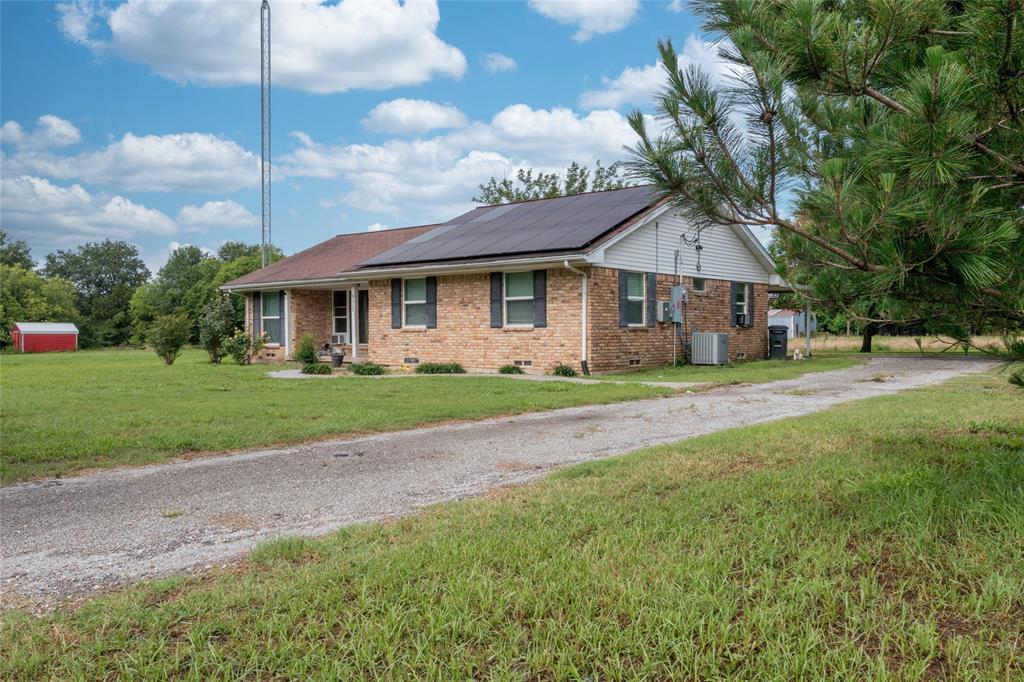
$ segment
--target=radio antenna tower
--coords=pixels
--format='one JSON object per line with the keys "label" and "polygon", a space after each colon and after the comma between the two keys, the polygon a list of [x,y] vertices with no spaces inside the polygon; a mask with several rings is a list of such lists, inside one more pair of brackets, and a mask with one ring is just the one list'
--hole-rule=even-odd
{"label": "radio antenna tower", "polygon": [[261,259],[263,267],[268,265],[270,255],[269,250],[271,246],[271,99],[271,21],[269,0],[262,0],[261,13],[261,194],[262,216]]}

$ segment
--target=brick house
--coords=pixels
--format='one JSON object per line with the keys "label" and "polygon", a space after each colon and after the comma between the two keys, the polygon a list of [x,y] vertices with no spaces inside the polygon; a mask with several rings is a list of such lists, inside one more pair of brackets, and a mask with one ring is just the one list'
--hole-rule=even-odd
{"label": "brick house", "polygon": [[[666,364],[685,353],[683,341],[697,331],[729,333],[729,360],[766,358],[768,291],[784,288],[764,247],[743,225],[703,230],[697,250],[695,229],[645,186],[564,197],[477,208],[442,224],[338,236],[225,285],[224,290],[247,297],[246,325],[249,332],[266,332],[273,342],[261,353],[260,360],[285,360],[304,333],[345,350],[346,359],[392,366],[422,362],[457,362],[470,369],[492,370],[515,363],[530,371],[548,371],[558,363],[600,372]],[[681,284],[687,293],[682,326],[658,320],[662,302],[667,302],[674,284]]]}

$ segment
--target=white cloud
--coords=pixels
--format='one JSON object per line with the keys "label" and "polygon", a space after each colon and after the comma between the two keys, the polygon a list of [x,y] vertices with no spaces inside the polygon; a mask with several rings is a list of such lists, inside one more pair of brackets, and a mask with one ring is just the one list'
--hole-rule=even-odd
{"label": "white cloud", "polygon": [[[353,89],[377,90],[421,84],[437,76],[460,78],[467,67],[464,53],[436,36],[440,15],[436,0],[376,1],[345,0],[336,4],[305,0],[272,5],[273,79],[274,85],[319,93],[343,92]],[[258,2],[164,2],[131,0],[112,9],[79,0],[59,5],[59,25],[69,40],[88,46],[98,54],[108,54],[147,65],[155,73],[178,82],[217,86],[259,83],[257,51],[260,38],[260,6]],[[102,23],[110,34],[108,39],[97,38],[96,25]]]}
{"label": "white cloud", "polygon": [[[665,75],[661,61],[651,65],[638,67],[627,67],[615,78],[602,77],[602,89],[584,91],[581,97],[581,106],[586,109],[609,108],[618,108],[624,105],[650,105],[654,97],[665,83]],[[679,67],[685,70],[691,65],[701,66],[714,80],[721,82],[728,76],[738,73],[738,67],[719,59],[716,44],[702,40],[698,35],[691,34],[685,41],[679,55]]]}
{"label": "white cloud", "polygon": [[367,232],[376,232],[389,229],[388,226],[378,222],[375,222],[367,227]]}
{"label": "white cloud", "polygon": [[505,108],[487,122],[474,122],[463,128],[424,139],[392,139],[380,144],[323,145],[304,133],[293,133],[300,146],[281,158],[281,172],[286,175],[346,180],[347,187],[336,202],[361,210],[390,215],[406,224],[452,217],[471,207],[470,198],[478,193],[478,185],[495,176],[513,175],[519,167],[532,167],[545,172],[560,171],[573,160],[589,165],[599,159],[607,164],[623,157],[622,146],[633,143],[636,139],[624,116],[614,111],[595,111],[583,117],[566,108],[536,109],[520,104]]}
{"label": "white cloud", "polygon": [[260,225],[260,218],[251,212],[245,207],[232,200],[208,201],[201,206],[191,205],[185,205],[179,212],[177,219],[178,223],[188,231],[205,231],[209,229],[228,228],[252,228]]}
{"label": "white cloud", "polygon": [[510,72],[518,70],[518,65],[515,60],[508,56],[500,53],[488,53],[483,56],[482,61],[483,67],[489,73]]}
{"label": "white cloud", "polygon": [[78,143],[81,139],[81,133],[71,122],[54,115],[48,114],[38,117],[35,131],[29,132],[25,131],[20,124],[12,120],[6,121],[0,129],[0,142],[25,150],[37,150],[64,147]]}
{"label": "white cloud", "polygon": [[653,96],[666,80],[661,62],[649,66],[624,68],[620,75],[613,79],[602,77],[602,89],[584,91],[581,97],[581,105],[584,109],[607,108],[618,108],[626,104],[649,104]]}
{"label": "white cloud", "polygon": [[372,109],[362,123],[367,128],[375,131],[400,134],[405,133],[421,133],[436,129],[458,128],[466,125],[467,119],[459,109],[450,104],[440,104],[431,101],[400,98],[380,103]]}
{"label": "white cloud", "polygon": [[173,220],[160,211],[135,203],[121,196],[95,196],[78,184],[67,186],[55,185],[46,179],[24,175],[3,178],[0,188],[2,203],[0,210],[4,227],[36,248],[47,251],[76,245],[86,241],[105,239],[127,239],[146,234],[167,235],[174,234],[177,228]]}
{"label": "white cloud", "polygon": [[682,13],[684,10],[684,6],[682,0],[671,0],[667,7],[670,12],[677,13]]}
{"label": "white cloud", "polygon": [[205,133],[189,132],[176,134],[139,136],[131,133],[101,149],[68,156],[60,156],[49,153],[24,151],[5,158],[5,171],[9,173],[43,175],[48,177],[110,186],[126,190],[166,192],[178,190],[221,193],[259,184],[259,162],[257,157],[233,141]]}
{"label": "white cloud", "polygon": [[640,7],[639,0],[529,0],[529,6],[539,13],[562,24],[575,25],[578,31],[572,36],[575,42],[584,42],[596,35],[619,31],[628,25]]}

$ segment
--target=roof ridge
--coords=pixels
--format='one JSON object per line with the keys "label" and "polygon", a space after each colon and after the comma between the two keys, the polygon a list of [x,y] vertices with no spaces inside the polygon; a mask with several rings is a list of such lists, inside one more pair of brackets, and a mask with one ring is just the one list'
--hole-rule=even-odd
{"label": "roof ridge", "polygon": [[384,232],[394,232],[412,229],[418,229],[426,227],[435,227],[440,225],[443,223],[428,223],[424,224],[416,225],[392,228],[387,228],[379,230],[373,231],[366,230],[361,232],[338,233],[334,236],[336,237],[377,234]]}
{"label": "roof ridge", "polygon": [[496,204],[478,204],[476,208],[490,208],[507,205],[527,203],[539,201],[545,201],[582,196],[599,193],[618,191],[647,187],[654,187],[654,183],[645,183],[647,184],[629,185],[624,187],[601,189],[603,190],[594,190],[572,194],[552,197],[542,197],[512,201]]}

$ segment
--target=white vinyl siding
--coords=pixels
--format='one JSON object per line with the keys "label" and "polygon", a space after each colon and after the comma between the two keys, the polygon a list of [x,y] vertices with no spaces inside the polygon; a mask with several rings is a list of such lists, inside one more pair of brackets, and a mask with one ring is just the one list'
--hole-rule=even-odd
{"label": "white vinyl siding", "polygon": [[645,322],[645,282],[646,278],[644,273],[636,272],[630,272],[626,274],[627,290],[627,323],[631,326],[643,326]]}
{"label": "white vinyl siding", "polygon": [[532,271],[522,272],[506,273],[505,278],[504,296],[505,314],[505,324],[509,326],[532,326],[534,322],[534,280]]}
{"label": "white vinyl siding", "polygon": [[403,300],[404,316],[404,326],[409,327],[424,327],[427,321],[426,286],[426,278],[404,279],[404,296]]}
{"label": "white vinyl siding", "polygon": [[[649,221],[606,249],[602,266],[618,269],[675,274],[674,251],[680,247],[680,234],[684,233],[692,240],[696,230],[678,215],[666,213],[657,218],[658,225],[656,246],[654,220]],[[768,283],[771,275],[732,228],[727,226],[716,226],[703,231],[701,238],[701,272],[696,270],[696,252],[692,246],[683,246],[681,252],[681,271],[683,276],[760,283]]]}

